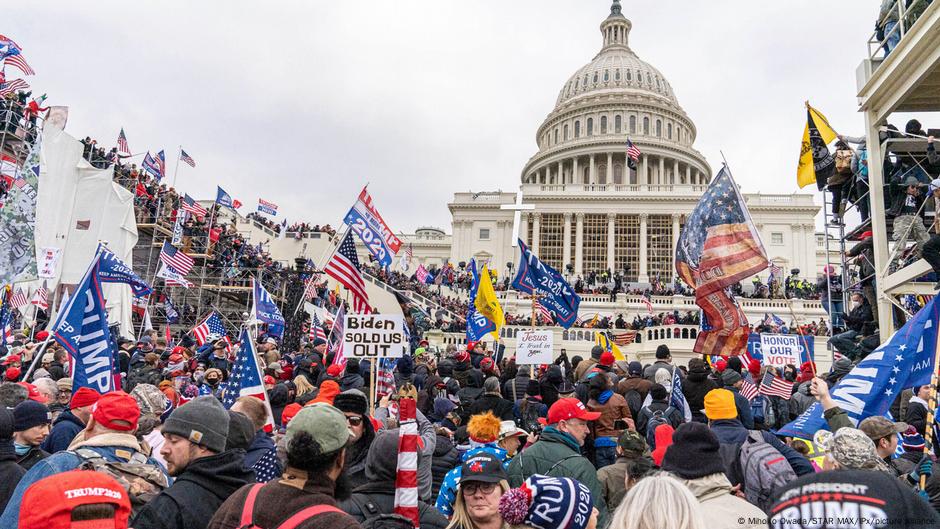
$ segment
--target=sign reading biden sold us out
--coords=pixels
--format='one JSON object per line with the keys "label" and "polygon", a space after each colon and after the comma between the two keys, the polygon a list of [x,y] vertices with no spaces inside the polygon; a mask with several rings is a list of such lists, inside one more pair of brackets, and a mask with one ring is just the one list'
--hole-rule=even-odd
{"label": "sign reading biden sold us out", "polygon": [[364,358],[399,358],[403,356],[408,345],[405,335],[404,320],[402,315],[347,314],[345,318],[344,345],[344,353],[347,357]]}

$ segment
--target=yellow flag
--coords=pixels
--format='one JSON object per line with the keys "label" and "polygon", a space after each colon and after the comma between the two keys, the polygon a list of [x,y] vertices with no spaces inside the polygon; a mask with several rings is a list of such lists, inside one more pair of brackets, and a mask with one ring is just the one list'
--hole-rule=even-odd
{"label": "yellow flag", "polygon": [[817,182],[817,170],[821,171],[819,176],[824,176],[825,172],[831,173],[834,168],[834,159],[828,150],[827,145],[835,139],[837,135],[829,124],[827,119],[818,111],[807,104],[807,122],[803,135],[797,175],[797,184],[801,188]]}
{"label": "yellow flag", "polygon": [[475,300],[475,306],[478,312],[494,324],[495,328],[493,335],[498,338],[500,329],[505,323],[504,314],[495,292],[489,272],[488,268],[485,264],[479,275],[479,282]]}
{"label": "yellow flag", "polygon": [[603,348],[607,351],[609,351],[613,354],[616,361],[626,361],[625,357],[617,345],[608,337],[606,333],[595,332],[595,344]]}

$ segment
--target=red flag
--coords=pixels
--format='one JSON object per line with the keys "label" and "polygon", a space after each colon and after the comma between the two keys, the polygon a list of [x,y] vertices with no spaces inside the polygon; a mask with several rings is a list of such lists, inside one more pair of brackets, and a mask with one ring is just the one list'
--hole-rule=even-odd
{"label": "red flag", "polygon": [[147,189],[143,183],[138,182],[136,187],[135,194],[138,197],[144,197],[148,199],[153,199],[152,195],[148,193]]}
{"label": "red flag", "polygon": [[235,199],[233,199],[232,204],[233,209],[237,209],[241,207],[243,205],[242,204],[239,200]]}
{"label": "red flag", "polygon": [[222,231],[220,228],[214,228],[210,230],[209,237],[209,238],[211,242],[218,242]]}

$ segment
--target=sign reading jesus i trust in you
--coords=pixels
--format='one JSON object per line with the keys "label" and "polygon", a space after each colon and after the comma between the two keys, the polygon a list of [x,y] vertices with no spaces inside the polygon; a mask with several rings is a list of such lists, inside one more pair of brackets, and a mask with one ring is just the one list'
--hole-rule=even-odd
{"label": "sign reading jesus i trust in you", "polygon": [[357,358],[399,358],[403,356],[408,343],[405,337],[403,315],[346,314],[345,319],[345,329],[343,337],[345,354]]}
{"label": "sign reading jesus i trust in you", "polygon": [[553,331],[549,330],[528,330],[519,332],[517,338],[516,361],[517,365],[542,364],[548,364],[553,362]]}

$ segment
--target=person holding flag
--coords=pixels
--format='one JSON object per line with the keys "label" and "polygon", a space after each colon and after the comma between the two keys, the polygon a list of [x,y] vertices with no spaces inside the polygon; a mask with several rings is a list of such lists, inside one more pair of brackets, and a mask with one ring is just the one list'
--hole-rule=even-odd
{"label": "person holding flag", "polygon": [[499,336],[499,331],[505,323],[505,319],[503,311],[495,292],[489,271],[488,266],[484,265],[479,275],[474,303],[475,310],[490,322],[491,322],[494,328],[492,332],[495,338]]}

